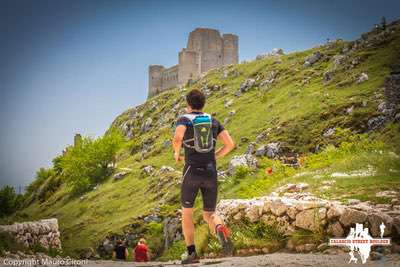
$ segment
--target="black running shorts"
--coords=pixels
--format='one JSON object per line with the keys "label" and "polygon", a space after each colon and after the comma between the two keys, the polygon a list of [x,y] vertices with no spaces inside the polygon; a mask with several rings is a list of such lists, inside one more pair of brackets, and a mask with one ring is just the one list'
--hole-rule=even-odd
{"label": "black running shorts", "polygon": [[200,190],[202,194],[203,204],[203,211],[215,211],[216,204],[217,198],[217,174],[216,167],[214,163],[209,163],[209,164],[200,166],[194,165],[185,165],[183,172],[183,179],[181,189],[181,203],[183,207],[188,208],[192,208],[194,204],[198,191]]}

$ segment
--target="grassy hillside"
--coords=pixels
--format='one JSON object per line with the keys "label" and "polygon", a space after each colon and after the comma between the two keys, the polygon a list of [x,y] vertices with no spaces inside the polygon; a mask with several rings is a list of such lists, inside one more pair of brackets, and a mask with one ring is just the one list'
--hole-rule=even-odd
{"label": "grassy hillside", "polygon": [[[342,200],[354,198],[382,203],[387,203],[388,199],[374,196],[376,192],[386,189],[400,190],[400,124],[391,118],[377,128],[367,124],[369,120],[380,115],[378,105],[385,100],[384,81],[396,65],[400,65],[400,24],[393,24],[386,34],[373,32],[356,42],[336,41],[304,51],[281,55],[273,55],[257,60],[212,70],[191,85],[166,91],[150,99],[142,105],[128,110],[115,119],[110,128],[119,128],[127,135],[125,147],[118,152],[115,172],[128,169],[132,171],[122,180],[116,181],[110,177],[82,197],[70,197],[70,188],[65,183],[43,203],[36,201],[14,216],[13,220],[27,220],[56,216],[59,220],[64,250],[69,254],[76,255],[83,249],[96,246],[110,233],[123,233],[140,216],[155,213],[165,216],[174,213],[179,206],[179,188],[180,172],[183,166],[174,163],[169,142],[173,129],[171,125],[185,107],[184,94],[194,88],[204,90],[208,95],[205,111],[213,114],[227,128],[238,146],[232,154],[218,162],[218,170],[226,170],[233,155],[243,154],[247,148],[261,133],[255,148],[270,142],[280,142],[283,156],[295,157],[301,166],[294,168],[282,161],[262,157],[256,170],[245,170],[220,182],[219,198],[249,198],[268,194],[280,186],[290,182],[306,182],[310,184],[309,191],[323,197]],[[143,230],[154,250],[161,245],[160,223],[153,223],[152,228]],[[197,244],[204,251],[213,249],[206,244],[210,237],[205,226],[198,228]],[[183,245],[180,240],[174,244],[170,250],[164,252],[164,258],[175,257],[182,252]],[[246,79],[255,79],[255,84],[239,96],[234,95]],[[322,57],[310,66],[304,66],[305,58],[318,51]],[[145,165],[151,165],[156,169],[152,175],[146,175],[142,170]],[[176,172],[160,172],[162,165],[172,166]],[[143,125],[150,117],[152,121],[148,131],[142,132]],[[369,80],[357,83],[361,73],[367,73]],[[332,186],[322,189],[324,181],[336,180]],[[273,166],[273,175],[266,175],[264,169]],[[334,67],[337,54],[345,56]],[[327,71],[331,71],[333,77],[326,81]],[[275,76],[273,83],[263,82]],[[196,215],[200,224],[200,211]],[[196,206],[201,207],[199,197]],[[350,175],[359,172],[364,175]],[[341,176],[336,173],[351,174]]]}

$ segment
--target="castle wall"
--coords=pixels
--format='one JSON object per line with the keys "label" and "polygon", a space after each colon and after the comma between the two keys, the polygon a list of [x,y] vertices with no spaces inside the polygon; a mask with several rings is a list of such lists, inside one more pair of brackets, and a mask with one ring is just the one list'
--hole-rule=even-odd
{"label": "castle wall", "polygon": [[236,64],[238,63],[238,36],[231,34],[223,34],[223,65]]}
{"label": "castle wall", "polygon": [[179,54],[179,62],[178,83],[181,84],[185,84],[188,80],[192,79],[193,80],[198,78],[200,74],[199,67],[199,57],[198,53],[192,50],[190,50],[182,49],[182,50]]}
{"label": "castle wall", "polygon": [[148,97],[150,97],[157,94],[158,93],[162,90],[162,79],[164,68],[162,65],[150,65],[149,68],[149,84]]}
{"label": "castle wall", "polygon": [[176,65],[174,66],[164,70],[162,73],[162,78],[161,89],[162,91],[167,89],[170,88],[174,87],[178,85],[178,73],[179,65]]}

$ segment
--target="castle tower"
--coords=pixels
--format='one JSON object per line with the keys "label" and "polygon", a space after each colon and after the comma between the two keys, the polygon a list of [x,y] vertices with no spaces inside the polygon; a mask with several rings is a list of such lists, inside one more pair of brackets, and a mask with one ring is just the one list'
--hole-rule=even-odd
{"label": "castle tower", "polygon": [[162,90],[162,83],[164,67],[161,65],[150,65],[149,68],[149,83],[148,98],[149,98],[154,95],[155,95]]}
{"label": "castle tower", "polygon": [[199,60],[200,74],[216,67],[222,66],[223,62],[223,42],[220,34],[218,30],[205,28],[198,28],[190,33],[188,42],[187,46],[187,50],[193,50],[199,53]]}
{"label": "castle tower", "polygon": [[237,36],[233,34],[223,34],[223,65],[236,64],[238,63],[238,36]]}

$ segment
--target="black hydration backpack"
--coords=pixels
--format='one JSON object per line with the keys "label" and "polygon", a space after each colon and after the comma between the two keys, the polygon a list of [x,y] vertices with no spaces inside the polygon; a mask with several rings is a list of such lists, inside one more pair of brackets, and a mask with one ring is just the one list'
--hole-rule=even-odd
{"label": "black hydration backpack", "polygon": [[[212,126],[212,120],[211,115],[205,113],[200,114],[186,114],[182,116],[190,120],[193,127],[193,139],[188,139],[183,141],[184,146],[191,148],[196,150],[194,151],[201,153],[205,153],[209,152],[214,148],[214,144],[215,140],[213,137]],[[193,142],[193,145],[189,145],[189,142]]]}

